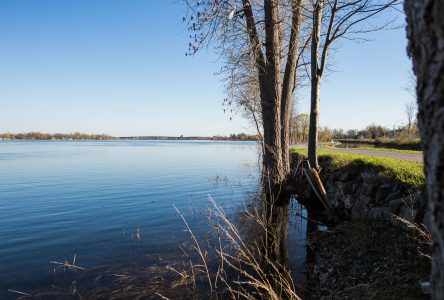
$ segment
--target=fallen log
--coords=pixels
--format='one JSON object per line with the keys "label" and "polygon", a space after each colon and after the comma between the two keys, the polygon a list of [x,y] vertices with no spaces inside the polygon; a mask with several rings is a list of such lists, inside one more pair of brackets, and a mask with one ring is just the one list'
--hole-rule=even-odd
{"label": "fallen log", "polygon": [[303,167],[303,171],[312,189],[327,213],[330,220],[333,220],[334,222],[338,222],[338,218],[336,215],[334,207],[330,204],[328,196],[317,171],[313,168],[311,168],[309,163],[310,162],[306,161],[307,165],[307,168]]}

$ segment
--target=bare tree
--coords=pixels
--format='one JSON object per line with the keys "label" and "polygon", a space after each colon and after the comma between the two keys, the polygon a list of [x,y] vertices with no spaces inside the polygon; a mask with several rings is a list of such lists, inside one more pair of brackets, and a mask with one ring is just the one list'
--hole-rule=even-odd
{"label": "bare tree", "polygon": [[408,79],[405,89],[408,93],[413,101],[416,103],[417,99],[416,91],[416,87],[417,79],[413,71],[414,70],[409,70],[408,73]]}
{"label": "bare tree", "polygon": [[405,105],[405,110],[407,118],[407,130],[409,134],[410,134],[412,126],[414,123],[416,112],[416,102],[410,102]]}
{"label": "bare tree", "polygon": [[351,129],[347,130],[346,134],[348,139],[355,139],[357,136],[357,130],[355,129]]}
{"label": "bare tree", "polygon": [[[265,0],[263,3],[249,0],[214,0],[210,1],[194,0],[185,0],[189,9],[187,21],[191,33],[190,54],[193,54],[212,40],[226,63],[222,70],[227,76],[229,95],[228,103],[232,102],[233,98],[242,99],[240,102],[244,107],[252,98],[260,100],[260,113],[262,120],[262,132],[265,146],[264,153],[264,169],[270,176],[274,183],[280,186],[285,179],[289,172],[288,146],[289,122],[292,100],[296,83],[299,52],[300,30],[303,16],[302,9],[304,0],[287,0],[283,1]],[[259,92],[257,96],[250,96],[255,90]]]}
{"label": "bare tree", "polygon": [[444,299],[444,84],[443,80],[444,60],[444,0],[406,0],[404,6],[407,17],[407,34],[409,41],[408,52],[412,59],[414,72],[417,78],[416,90],[418,103],[418,121],[424,154],[425,170],[427,181],[427,188],[428,202],[431,219],[431,230],[433,242],[432,277],[432,299]]}
{"label": "bare tree", "polygon": [[[283,187],[290,172],[289,155],[289,121],[291,109],[291,103],[296,85],[297,71],[300,47],[300,38],[304,0],[266,0],[262,1],[240,0],[184,0],[188,8],[188,16],[183,20],[187,22],[190,33],[190,54],[194,54],[198,50],[213,41],[225,63],[221,72],[226,74],[229,98],[228,103],[234,99],[243,99],[247,102],[259,100],[261,121],[256,122],[261,128],[264,146],[263,161],[264,187],[266,199],[267,217],[274,226],[271,230],[269,243],[272,249],[271,253],[277,261],[283,256],[284,247],[280,244],[286,233],[286,222],[277,222],[278,219],[287,219],[289,199],[283,192]],[[255,105],[247,106],[243,102],[243,106],[257,112]],[[258,91],[257,96],[252,93]]]}
{"label": "bare tree", "polygon": [[224,112],[229,111],[230,114],[236,113],[240,111],[242,112],[242,116],[251,122],[255,128],[255,130],[260,139],[262,154],[264,149],[263,129],[260,93],[256,73],[253,66],[247,67],[243,65],[242,70],[249,70],[251,71],[241,75],[241,78],[234,78],[240,75],[230,74],[230,78],[226,78],[226,92],[228,97],[223,100]]}
{"label": "bare tree", "polygon": [[298,115],[294,117],[294,128],[296,137],[296,141],[300,143],[305,143],[307,140],[308,135],[309,119],[309,115],[307,114],[298,114]]}
{"label": "bare tree", "polygon": [[386,22],[379,25],[370,24],[369,21],[375,16],[387,9],[394,8],[402,2],[399,0],[312,0],[312,28],[311,51],[311,99],[310,122],[310,128],[308,148],[308,156],[310,164],[316,169],[319,170],[317,158],[318,125],[319,113],[321,84],[329,57],[329,51],[336,42],[341,39],[359,39],[363,34],[385,28],[390,22]]}

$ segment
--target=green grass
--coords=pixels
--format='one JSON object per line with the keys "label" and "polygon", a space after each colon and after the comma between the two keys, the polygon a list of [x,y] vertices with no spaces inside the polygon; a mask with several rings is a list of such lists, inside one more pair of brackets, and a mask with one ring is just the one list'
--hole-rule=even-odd
{"label": "green grass", "polygon": [[407,153],[418,154],[422,154],[422,151],[418,150],[408,150],[396,149],[388,148],[370,147],[359,147],[355,149],[370,150],[386,152],[392,152]]}
{"label": "green grass", "polygon": [[[416,189],[420,189],[424,187],[425,183],[425,176],[423,170],[423,163],[411,162],[398,159],[354,154],[336,152],[324,150],[319,150],[318,153],[320,163],[323,168],[333,172],[341,169],[345,171],[358,174],[362,172],[369,171],[375,172],[380,176],[391,182],[403,184]],[[307,150],[300,148],[292,148],[290,153],[297,153],[304,156],[307,156]]]}
{"label": "green grass", "polygon": [[373,151],[390,152],[406,153],[417,154],[422,154],[422,151],[418,150],[409,150],[397,149],[389,148],[375,147],[371,147],[359,146],[355,148],[341,148],[328,145],[322,145],[323,147],[337,149],[357,150],[369,150]]}

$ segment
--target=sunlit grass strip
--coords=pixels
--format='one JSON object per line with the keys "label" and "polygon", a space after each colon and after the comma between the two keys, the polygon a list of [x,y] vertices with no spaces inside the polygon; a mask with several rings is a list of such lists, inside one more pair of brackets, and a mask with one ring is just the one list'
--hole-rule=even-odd
{"label": "sunlit grass strip", "polygon": [[[325,159],[329,161],[329,167],[333,171],[343,169],[346,171],[354,173],[358,173],[371,170],[376,171],[381,176],[392,182],[397,182],[411,186],[413,188],[422,188],[425,184],[425,176],[423,170],[423,163],[417,162],[412,162],[398,159],[356,154],[342,153],[324,150],[319,150],[318,153],[320,162]],[[307,149],[296,148],[292,148],[291,152],[307,156]]]}
{"label": "sunlit grass strip", "polygon": [[419,150],[406,150],[390,148],[370,147],[361,146],[348,148],[342,148],[336,147],[329,145],[322,145],[323,147],[335,149],[339,149],[356,150],[369,150],[373,151],[390,152],[406,153],[415,154],[422,154],[423,152]]}

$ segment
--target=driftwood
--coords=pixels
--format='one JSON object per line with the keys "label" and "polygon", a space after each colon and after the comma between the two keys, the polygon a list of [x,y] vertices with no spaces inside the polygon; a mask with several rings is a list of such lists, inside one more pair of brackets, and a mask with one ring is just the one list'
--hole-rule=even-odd
{"label": "driftwood", "polygon": [[323,184],[316,169],[312,168],[311,170],[312,172],[311,173],[312,177],[316,183],[317,188],[318,188],[321,195],[324,200],[323,206],[324,205],[333,215],[334,210],[333,206],[330,204],[328,196]]}
{"label": "driftwood", "polygon": [[24,292],[18,291],[14,289],[8,289],[8,292],[10,292],[18,294],[24,296],[31,296],[33,295]]}
{"label": "driftwood", "polygon": [[307,168],[303,167],[303,171],[309,183],[320,202],[323,206],[328,214],[329,218],[337,223],[338,219],[335,213],[335,209],[333,207],[330,203],[327,193],[316,169],[310,167],[309,161],[306,161],[307,165]]}

